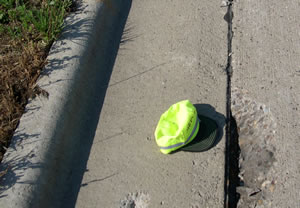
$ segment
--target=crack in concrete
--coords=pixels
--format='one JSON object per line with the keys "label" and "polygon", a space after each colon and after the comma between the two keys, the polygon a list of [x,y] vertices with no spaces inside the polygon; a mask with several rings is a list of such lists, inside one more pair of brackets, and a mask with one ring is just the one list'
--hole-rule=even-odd
{"label": "crack in concrete", "polygon": [[231,113],[231,78],[233,73],[232,64],[232,44],[233,34],[232,25],[233,13],[232,9],[233,5],[233,0],[229,0],[227,3],[227,12],[224,17],[225,20],[228,24],[227,43],[228,47],[227,56],[227,64],[226,68],[227,78],[226,101],[226,131],[225,154],[225,168],[224,191],[224,208],[236,208],[239,199],[239,195],[237,193],[236,188],[239,184],[239,179],[238,175],[239,171],[239,166],[238,162],[240,149],[239,151],[238,135],[236,123]]}

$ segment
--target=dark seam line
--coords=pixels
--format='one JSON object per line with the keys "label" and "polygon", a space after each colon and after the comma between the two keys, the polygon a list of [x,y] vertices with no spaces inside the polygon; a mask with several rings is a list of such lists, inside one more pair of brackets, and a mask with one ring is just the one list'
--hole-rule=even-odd
{"label": "dark seam line", "polygon": [[228,208],[229,206],[229,186],[230,180],[229,182],[230,164],[230,153],[231,131],[231,87],[232,65],[231,67],[232,59],[232,38],[233,34],[232,29],[232,20],[233,16],[232,9],[232,4],[233,4],[232,0],[229,0],[227,10],[225,17],[224,17],[228,24],[227,43],[228,48],[227,55],[227,64],[226,68],[227,78],[226,99],[226,126],[225,147],[225,166],[224,187],[224,208]]}

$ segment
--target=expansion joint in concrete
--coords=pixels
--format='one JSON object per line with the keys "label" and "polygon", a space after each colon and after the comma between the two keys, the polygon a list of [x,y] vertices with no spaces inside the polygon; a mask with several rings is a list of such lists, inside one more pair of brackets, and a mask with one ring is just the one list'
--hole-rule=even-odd
{"label": "expansion joint in concrete", "polygon": [[238,173],[239,175],[239,165],[238,167],[239,152],[238,135],[236,123],[231,113],[231,80],[233,72],[232,63],[232,53],[233,55],[232,46],[233,33],[232,26],[233,13],[232,9],[233,5],[233,1],[229,0],[228,3],[227,12],[224,17],[225,21],[228,23],[227,42],[227,48],[228,46],[227,55],[227,64],[226,68],[227,78],[226,101],[226,126],[225,159],[225,168],[224,191],[224,208],[233,208],[237,207],[237,203],[239,197],[236,191],[236,187],[238,186],[239,180]]}

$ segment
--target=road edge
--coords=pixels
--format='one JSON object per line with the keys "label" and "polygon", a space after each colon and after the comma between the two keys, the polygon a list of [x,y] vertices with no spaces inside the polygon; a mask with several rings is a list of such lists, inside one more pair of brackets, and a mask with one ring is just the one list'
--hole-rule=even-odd
{"label": "road edge", "polygon": [[126,20],[132,1],[112,0],[113,1],[93,1],[83,2],[77,11],[69,16],[65,21],[66,25],[60,39],[53,44],[48,57],[48,63],[38,84],[50,94],[48,99],[40,97],[30,100],[22,117],[2,162],[0,171],[8,168],[8,173],[0,180],[0,204],[6,204],[6,207],[74,207],[82,178],[86,168],[86,164],[101,110],[110,77]]}

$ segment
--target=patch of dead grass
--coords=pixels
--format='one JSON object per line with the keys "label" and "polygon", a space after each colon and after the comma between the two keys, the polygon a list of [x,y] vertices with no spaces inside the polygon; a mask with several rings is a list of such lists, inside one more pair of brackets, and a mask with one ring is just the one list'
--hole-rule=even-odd
{"label": "patch of dead grass", "polygon": [[10,139],[14,131],[18,124],[19,120],[23,113],[28,99],[34,96],[41,91],[35,84],[42,70],[46,63],[46,52],[43,48],[32,42],[24,45],[20,42],[13,41],[3,42],[8,38],[3,38],[1,42],[3,46],[0,50],[0,161],[2,156],[9,144]]}
{"label": "patch of dead grass", "polygon": [[[36,85],[36,82],[41,73],[46,63],[46,58],[50,47],[56,36],[54,34],[46,43],[41,37],[46,34],[41,33],[37,30],[24,31],[24,28],[21,23],[16,20],[10,20],[0,24],[2,26],[2,33],[0,30],[0,112],[0,164],[4,154],[9,145],[14,132],[25,109],[28,99],[41,94],[48,97],[47,93]],[[31,8],[42,8],[44,4],[51,2],[47,0],[28,0],[25,6],[31,6]],[[8,31],[3,31],[11,26],[12,27],[13,27],[22,25],[22,37],[17,36],[13,37]],[[67,13],[75,10],[75,4],[71,4],[69,8],[65,8]],[[4,4],[0,6],[3,15],[4,8]],[[49,25],[49,30],[52,29],[53,25]],[[0,179],[5,172],[0,173],[0,174]],[[49,15],[54,14],[50,10]],[[64,15],[65,15],[65,11],[61,11]],[[13,4],[14,7],[19,5]],[[0,3],[5,1],[7,0],[2,0]]]}

